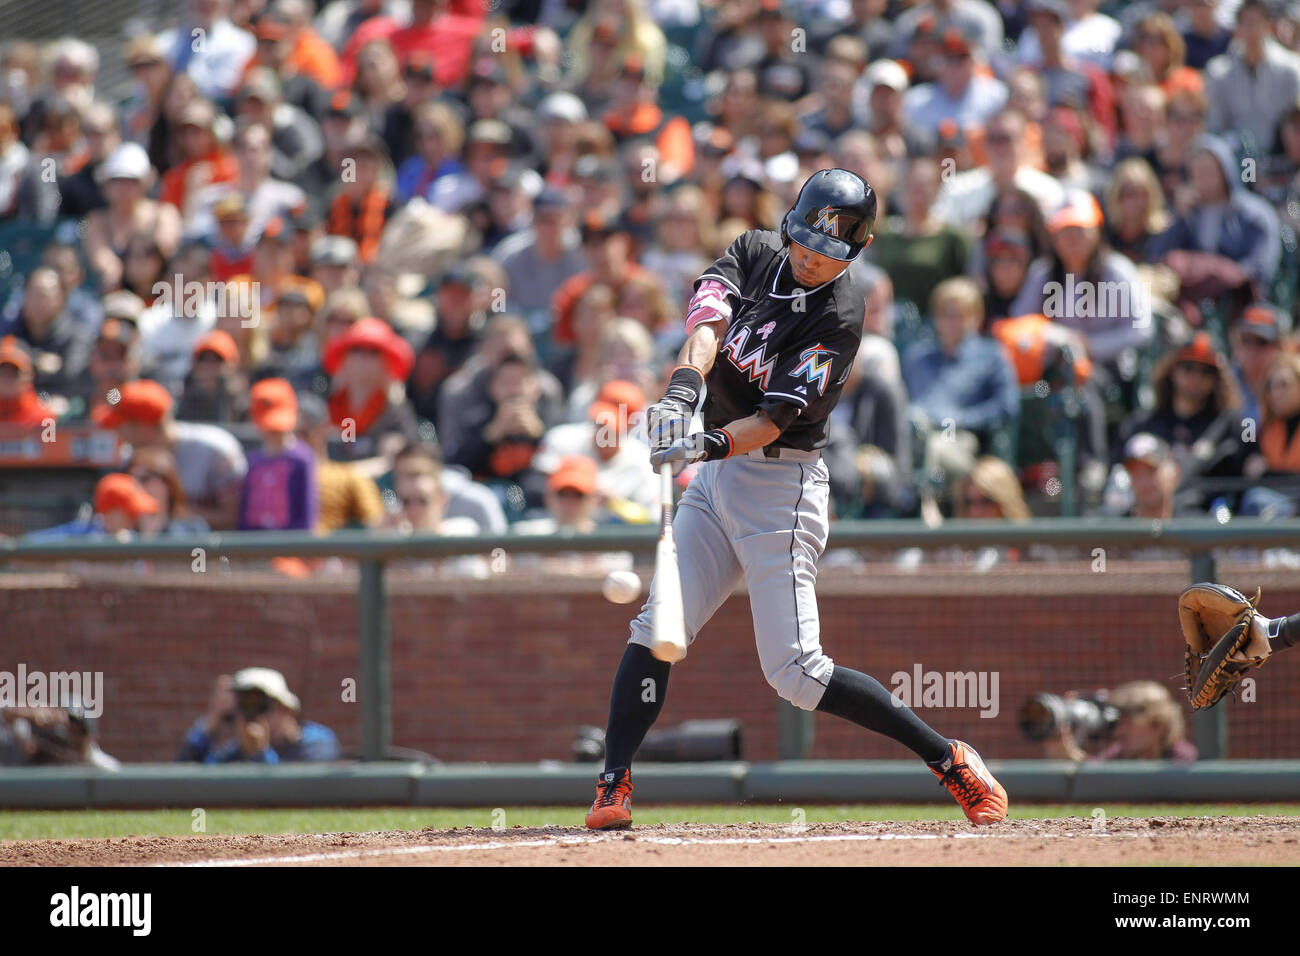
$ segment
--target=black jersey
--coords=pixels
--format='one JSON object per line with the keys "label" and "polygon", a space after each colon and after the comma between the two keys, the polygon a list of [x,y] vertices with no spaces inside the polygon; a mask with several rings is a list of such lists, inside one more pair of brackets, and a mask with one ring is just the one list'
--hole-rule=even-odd
{"label": "black jersey", "polygon": [[753,229],[739,236],[721,257],[697,281],[714,278],[727,286],[733,311],[717,357],[706,380],[707,396],[702,412],[705,429],[719,428],[762,410],[783,431],[770,446],[812,451],[827,443],[827,419],[838,400],[860,344],[865,307],[863,293],[853,284],[847,269],[834,280],[812,289],[802,289],[793,279],[787,253],[777,232]]}

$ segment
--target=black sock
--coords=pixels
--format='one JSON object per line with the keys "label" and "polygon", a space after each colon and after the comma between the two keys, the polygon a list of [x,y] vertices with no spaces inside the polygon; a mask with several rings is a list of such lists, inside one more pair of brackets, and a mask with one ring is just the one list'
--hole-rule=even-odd
{"label": "black sock", "polygon": [[1280,619],[1276,638],[1272,639],[1275,641],[1274,650],[1278,650],[1290,647],[1300,642],[1300,613]]}
{"label": "black sock", "polygon": [[636,644],[628,644],[616,674],[611,696],[609,720],[605,740],[606,751],[605,770],[629,767],[646,734],[656,720],[663,706],[671,665],[654,658],[647,647]]}
{"label": "black sock", "polygon": [[867,729],[887,736],[905,745],[929,764],[940,763],[948,757],[950,741],[925,724],[910,708],[903,706],[875,678],[837,664],[817,709],[851,721]]}

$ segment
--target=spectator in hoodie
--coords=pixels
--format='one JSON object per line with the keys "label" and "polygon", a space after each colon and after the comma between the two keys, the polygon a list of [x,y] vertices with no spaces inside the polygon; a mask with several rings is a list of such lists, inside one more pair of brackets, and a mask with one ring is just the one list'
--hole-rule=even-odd
{"label": "spectator in hoodie", "polygon": [[1243,181],[1242,168],[1226,142],[1220,137],[1206,134],[1198,141],[1188,159],[1186,180],[1174,199],[1176,217],[1172,225],[1153,241],[1148,254],[1154,261],[1173,250],[1188,250],[1215,255],[1236,264],[1259,291],[1266,293],[1278,270],[1282,251],[1277,215],[1267,201],[1253,194]]}

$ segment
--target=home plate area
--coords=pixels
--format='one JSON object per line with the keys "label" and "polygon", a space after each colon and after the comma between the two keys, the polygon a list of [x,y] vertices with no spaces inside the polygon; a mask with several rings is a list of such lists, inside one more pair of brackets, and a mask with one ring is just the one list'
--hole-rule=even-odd
{"label": "home plate area", "polygon": [[201,867],[272,866],[468,866],[697,865],[713,866],[1066,865],[1300,865],[1300,819],[1271,817],[1168,817],[1143,818],[1014,820],[983,828],[945,821],[810,824],[805,827],[771,824],[639,826],[629,831],[596,834],[579,827],[527,827],[289,835],[154,837],[0,842],[0,865],[84,866],[141,865]]}

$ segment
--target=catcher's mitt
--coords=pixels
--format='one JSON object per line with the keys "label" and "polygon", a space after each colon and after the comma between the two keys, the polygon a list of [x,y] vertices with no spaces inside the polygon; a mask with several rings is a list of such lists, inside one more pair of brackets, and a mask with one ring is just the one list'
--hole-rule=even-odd
{"label": "catcher's mitt", "polygon": [[1179,618],[1185,640],[1185,688],[1194,710],[1212,707],[1245,676],[1247,670],[1261,666],[1270,656],[1269,621],[1256,611],[1261,592],[1249,599],[1233,588],[1213,583],[1198,583],[1183,589],[1179,599]]}

